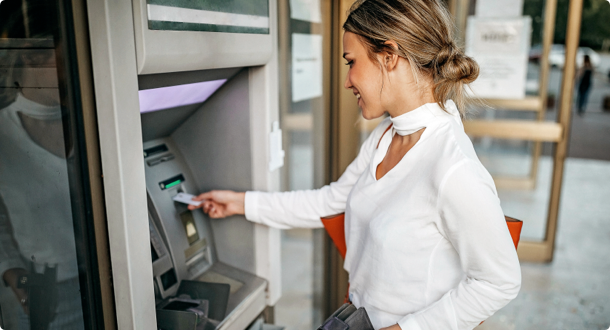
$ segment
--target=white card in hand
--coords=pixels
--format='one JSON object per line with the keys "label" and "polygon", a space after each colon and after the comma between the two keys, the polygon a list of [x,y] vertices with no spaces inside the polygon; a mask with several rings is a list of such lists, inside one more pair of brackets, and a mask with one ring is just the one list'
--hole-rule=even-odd
{"label": "white card in hand", "polygon": [[174,195],[173,200],[179,202],[196,206],[200,206],[202,202],[203,201],[193,201],[192,198],[196,196],[186,193],[181,193],[183,192],[179,193],[175,196]]}

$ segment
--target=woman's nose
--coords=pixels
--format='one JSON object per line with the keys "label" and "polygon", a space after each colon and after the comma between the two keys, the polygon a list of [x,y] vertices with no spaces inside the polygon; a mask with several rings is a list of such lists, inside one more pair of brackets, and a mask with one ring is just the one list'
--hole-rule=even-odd
{"label": "woman's nose", "polygon": [[349,78],[349,74],[347,74],[345,80],[344,84],[344,88],[349,89],[353,87]]}

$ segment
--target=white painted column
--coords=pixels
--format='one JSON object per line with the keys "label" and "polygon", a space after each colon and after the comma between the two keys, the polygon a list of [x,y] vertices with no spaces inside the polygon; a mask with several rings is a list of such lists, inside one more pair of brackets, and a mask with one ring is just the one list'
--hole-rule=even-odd
{"label": "white painted column", "polygon": [[134,36],[134,25],[131,1],[107,0],[87,0],[95,94],[98,122],[105,197],[113,281],[118,329],[125,330],[136,329],[147,330],[156,329],[155,301],[153,288],[147,210],[140,114],[139,109],[136,55]]}

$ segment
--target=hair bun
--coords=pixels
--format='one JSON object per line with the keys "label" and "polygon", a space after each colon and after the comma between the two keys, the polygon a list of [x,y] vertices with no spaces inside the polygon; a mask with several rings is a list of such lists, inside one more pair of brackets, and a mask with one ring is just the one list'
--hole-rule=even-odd
{"label": "hair bun", "polygon": [[459,82],[467,84],[471,83],[476,80],[479,74],[479,66],[473,59],[465,55],[454,45],[451,44],[444,47],[437,53],[435,61],[436,70],[439,78],[454,82]]}
{"label": "hair bun", "polygon": [[439,52],[437,52],[435,59],[436,65],[437,67],[441,67],[443,65],[447,62],[451,60],[457,55],[457,50],[456,48],[453,44],[449,44],[441,48]]}

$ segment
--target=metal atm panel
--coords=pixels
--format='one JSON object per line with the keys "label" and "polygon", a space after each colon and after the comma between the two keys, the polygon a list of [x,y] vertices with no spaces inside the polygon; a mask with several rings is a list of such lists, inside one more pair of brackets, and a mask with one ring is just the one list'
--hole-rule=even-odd
{"label": "metal atm panel", "polygon": [[[195,194],[201,191],[220,186],[236,189],[248,189],[251,184],[249,145],[249,133],[248,73],[244,70],[232,78],[215,94],[196,110],[178,110],[185,114],[185,120],[178,120],[172,109],[142,116],[156,116],[153,121],[143,118],[143,124],[150,123],[154,128],[143,126],[143,134],[153,138],[144,142],[144,156],[154,281],[158,312],[158,324],[170,324],[177,315],[182,315],[181,324],[191,324],[186,314],[164,310],[165,306],[171,306],[172,300],[186,295],[188,299],[210,299],[210,313],[215,313],[217,322],[208,324],[217,329],[243,329],[265,308],[266,281],[253,275],[255,262],[253,234],[253,224],[240,217],[222,220],[210,220],[201,210],[189,211],[185,204],[175,202],[171,199],[179,192]],[[228,298],[214,312],[215,292],[222,292],[222,285],[226,285]],[[167,123],[179,123],[174,127],[163,127],[164,118],[168,118]]]}
{"label": "metal atm panel", "polygon": [[[177,288],[174,284],[184,279],[193,279],[200,275],[214,263],[213,240],[209,223],[200,210],[189,211],[184,204],[175,202],[171,199],[179,192],[196,193],[197,191],[191,174],[182,157],[170,139],[161,139],[145,142],[144,151],[159,148],[167,150],[145,157],[145,165],[147,189],[149,198],[149,211],[153,225],[163,232],[165,239],[164,244],[168,245],[174,266],[175,275],[164,273],[155,276],[163,298],[176,293]],[[150,235],[154,253],[154,236]],[[154,269],[157,262],[153,262]],[[175,276],[175,281],[170,279]]]}
{"label": "metal atm panel", "polygon": [[[146,74],[207,69],[263,65],[270,61],[273,52],[273,18],[275,14],[275,3],[264,0],[216,1],[216,5],[209,1],[196,1],[132,0],[134,12],[134,26],[137,61],[139,74]],[[252,8],[253,3],[256,7],[267,8],[266,13],[250,13],[236,14],[221,8],[230,6],[240,9]],[[229,19],[226,23],[216,22],[215,18],[226,19],[227,15]],[[210,12],[210,7],[219,7],[217,12]],[[198,18],[204,18],[204,21],[196,22]],[[200,27],[215,27],[208,30]],[[176,24],[182,28],[170,27]],[[248,22],[253,18],[258,22]]]}

